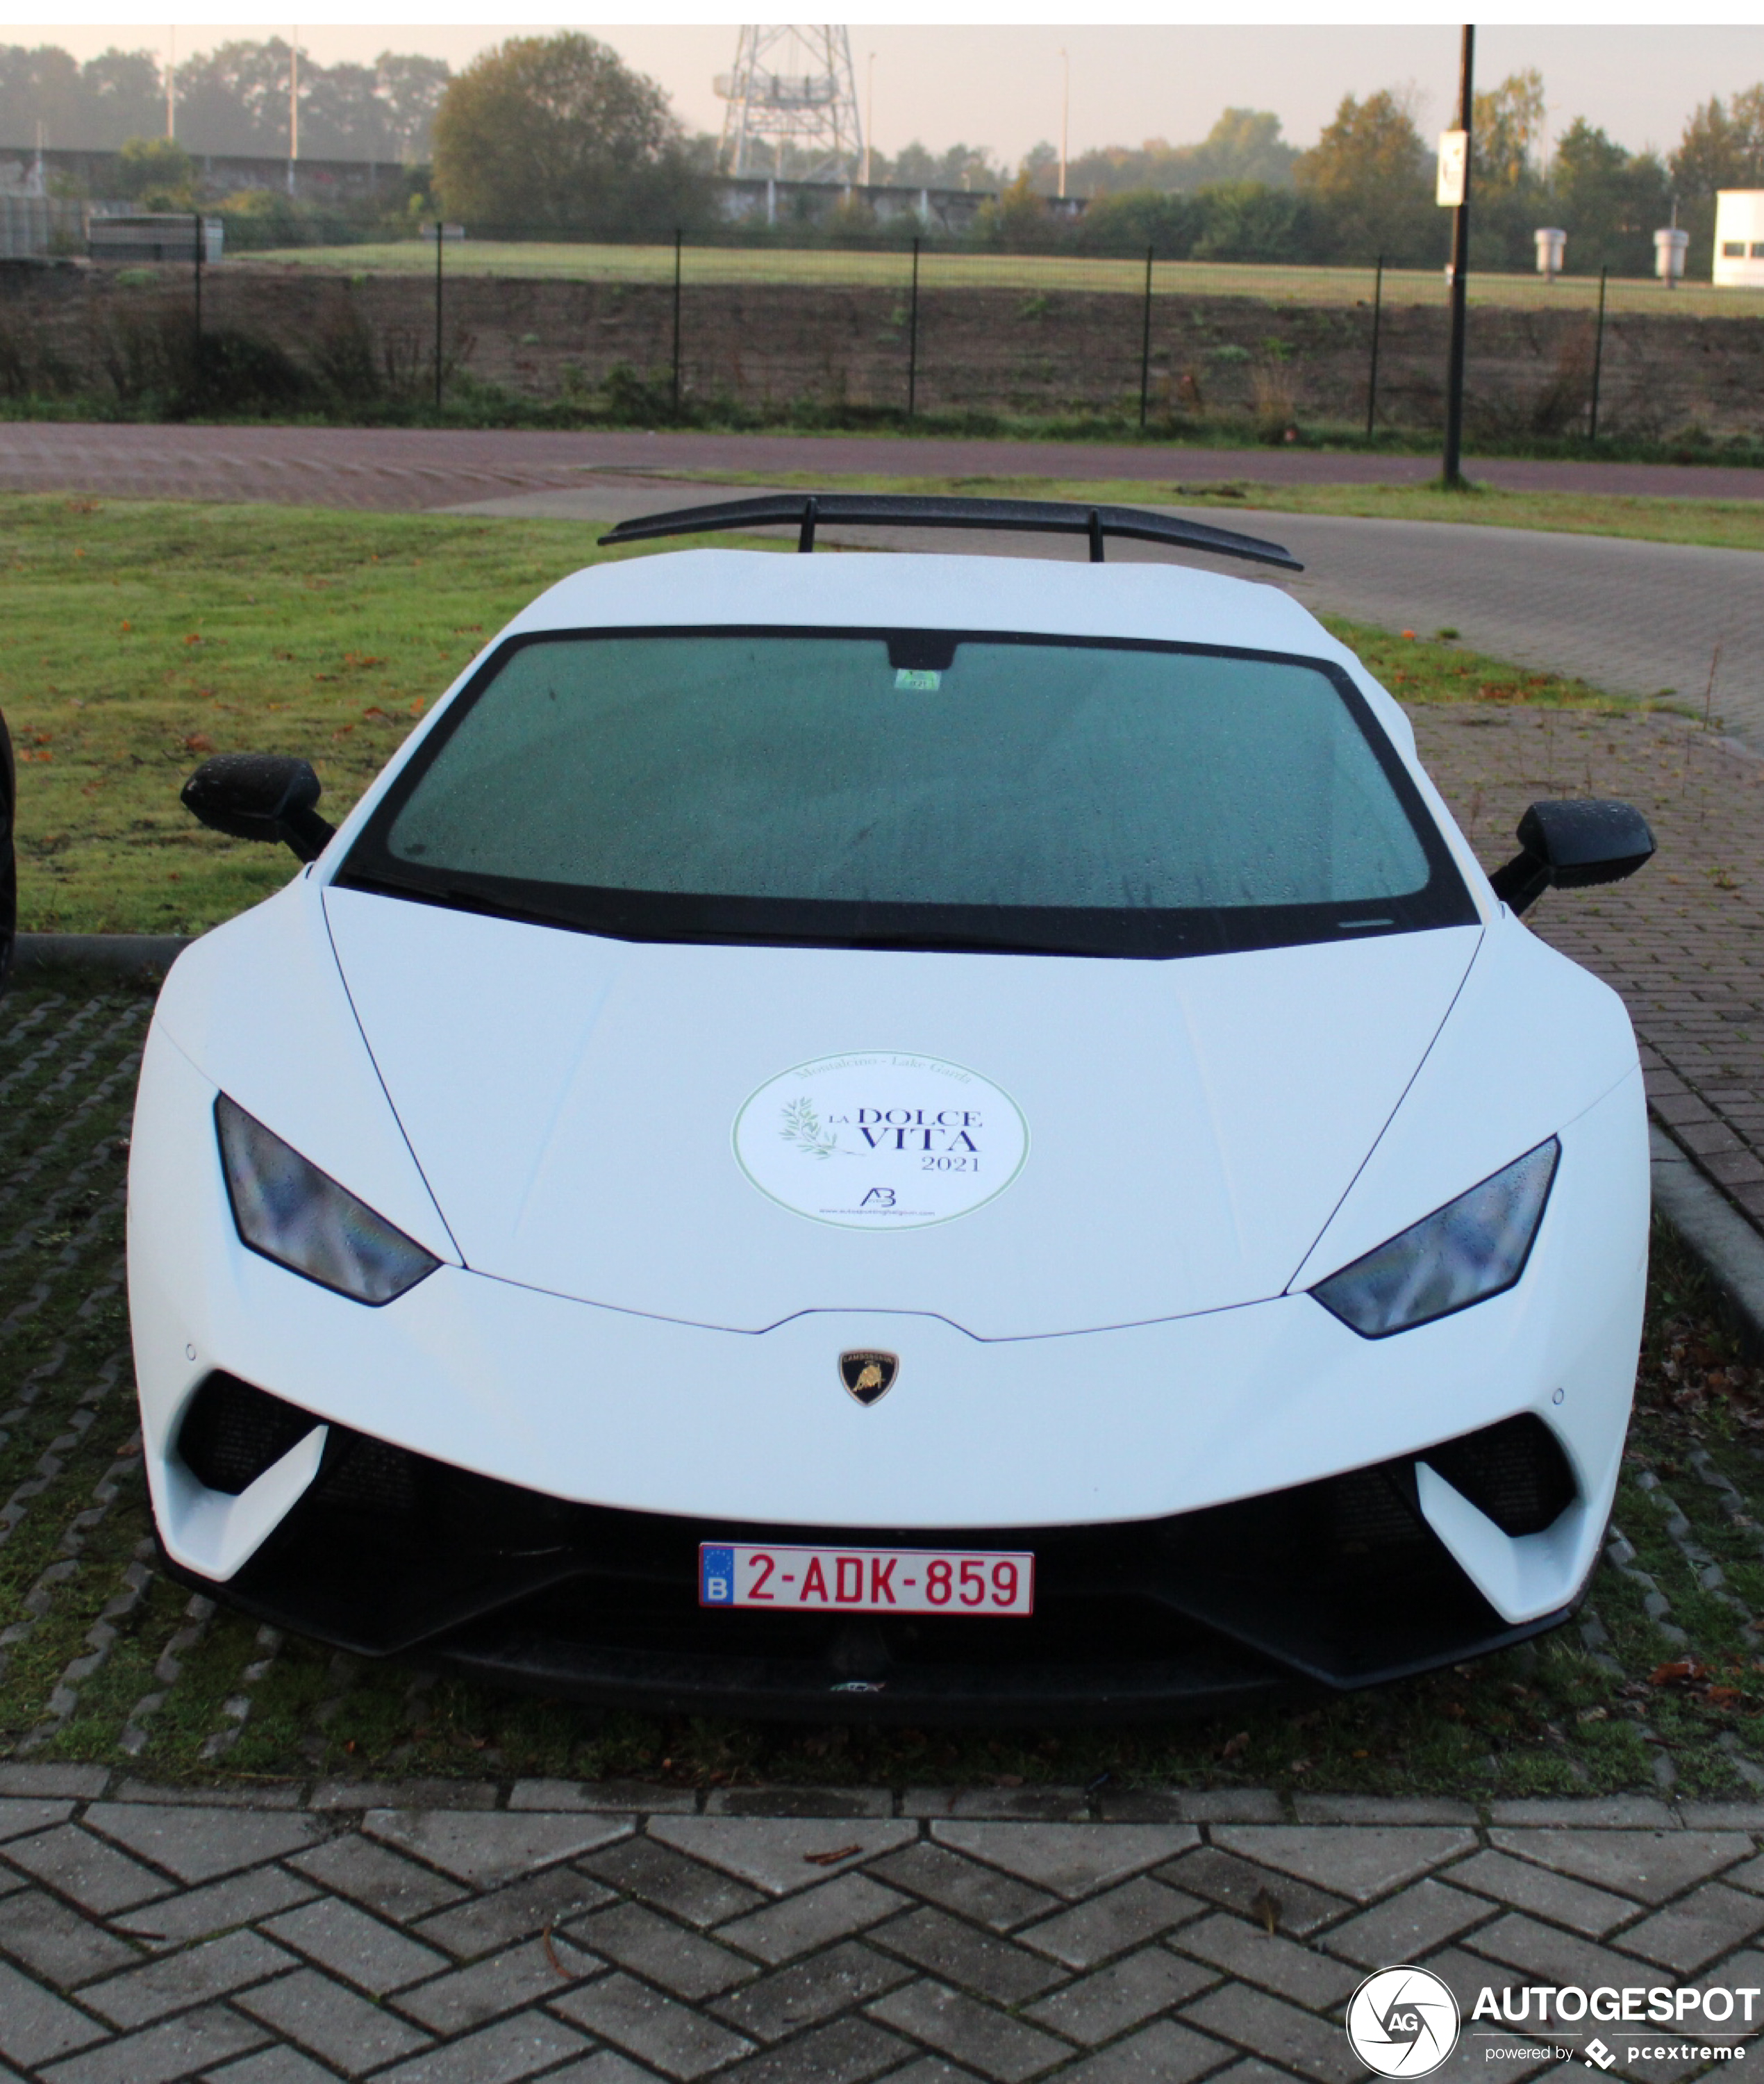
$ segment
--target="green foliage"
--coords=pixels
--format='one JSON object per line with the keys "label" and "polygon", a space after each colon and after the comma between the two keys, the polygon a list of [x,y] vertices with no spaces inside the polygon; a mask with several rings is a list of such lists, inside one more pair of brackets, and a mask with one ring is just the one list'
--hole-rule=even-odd
{"label": "green foliage", "polygon": [[191,210],[195,207],[197,171],[192,155],[175,140],[162,137],[130,137],[121,145],[116,176],[125,197],[150,210]]}
{"label": "green foliage", "polygon": [[1764,188],[1764,81],[1735,94],[1727,105],[1717,96],[1696,109],[1687,123],[1678,147],[1669,157],[1669,167],[1680,206],[1678,223],[1690,234],[1686,272],[1707,277],[1711,270],[1716,192],[1723,188]]}
{"label": "green foliage", "polygon": [[1043,194],[1035,186],[1027,167],[995,198],[983,204],[976,217],[972,237],[975,244],[1013,252],[1034,252],[1051,249],[1061,242],[1061,225],[1048,212]]}
{"label": "green foliage", "polygon": [[157,63],[149,51],[124,52],[112,48],[82,66],[57,46],[0,46],[0,138],[14,148],[29,145],[41,122],[52,144],[114,150],[129,138],[163,125],[163,90]]}
{"label": "green foliage", "polygon": [[1316,146],[1301,159],[1294,172],[1297,188],[1317,210],[1320,250],[1305,257],[1368,263],[1381,253],[1390,265],[1423,265],[1445,258],[1445,215],[1433,202],[1433,160],[1398,96],[1385,89],[1360,100],[1347,95]]}
{"label": "green foliage", "polygon": [[1671,199],[1665,169],[1652,153],[1632,155],[1580,117],[1557,143],[1550,189],[1558,222],[1567,232],[1567,266],[1575,273],[1592,273],[1605,265],[1616,274],[1646,275],[1653,266],[1652,232],[1666,223]]}
{"label": "green foliage", "polygon": [[577,32],[512,39],[482,55],[449,87],[435,119],[434,182],[446,212],[479,231],[574,232],[615,237],[662,236],[709,218],[709,191],[658,86],[628,69],[611,49]]}
{"label": "green foliage", "polygon": [[1068,186],[1072,193],[1098,198],[1143,191],[1185,194],[1220,183],[1253,182],[1272,187],[1291,187],[1299,151],[1282,139],[1280,118],[1269,112],[1227,108],[1202,142],[1178,146],[1155,138],[1136,148],[1112,146],[1088,151],[1070,163]]}

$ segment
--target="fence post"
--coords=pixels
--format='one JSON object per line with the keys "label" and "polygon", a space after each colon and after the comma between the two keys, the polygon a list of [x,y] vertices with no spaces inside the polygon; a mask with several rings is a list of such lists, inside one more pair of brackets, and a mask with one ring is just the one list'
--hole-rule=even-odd
{"label": "fence post", "polygon": [[673,417],[679,418],[681,400],[682,231],[678,227],[675,232],[672,302],[671,395]]}
{"label": "fence post", "polygon": [[1381,283],[1383,258],[1381,252],[1377,258],[1368,383],[1366,434],[1368,442],[1373,438],[1377,399],[1381,312]]}
{"label": "fence post", "polygon": [[909,351],[908,388],[907,416],[909,421],[915,417],[916,405],[920,260],[920,240],[916,235],[912,241],[912,282],[909,314]]}
{"label": "fence post", "polygon": [[1139,422],[1141,430],[1144,429],[1148,422],[1149,370],[1154,247],[1149,244],[1146,258],[1143,309]]}
{"label": "fence post", "polygon": [[202,305],[203,218],[200,212],[193,215],[194,234],[193,388],[195,401],[200,406],[205,391],[203,309]]}
{"label": "fence post", "polygon": [[434,291],[434,409],[438,420],[442,412],[443,362],[443,256],[445,241],[445,227],[443,221],[437,220],[435,226],[437,257]]}
{"label": "fence post", "polygon": [[1602,354],[1602,340],[1605,321],[1608,267],[1601,265],[1595,341],[1595,352],[1592,379],[1588,430],[1588,442],[1597,441]]}

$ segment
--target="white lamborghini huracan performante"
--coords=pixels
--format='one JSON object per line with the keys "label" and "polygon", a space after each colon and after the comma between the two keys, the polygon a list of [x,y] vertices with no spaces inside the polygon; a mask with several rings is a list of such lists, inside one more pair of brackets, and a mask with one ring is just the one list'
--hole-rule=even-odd
{"label": "white lamborghini huracan performante", "polygon": [[129,1283],[148,1470],[163,1557],[184,1581],[277,1624],[365,1654],[414,1650],[492,1681],[651,1708],[925,1721],[1121,1715],[1219,1706],[1297,1679],[1354,1688],[1500,1647],[1562,1621],[1593,1569],[1618,1472],[1640,1336],[1649,1197],[1642,1078],[1622,1005],[1517,917],[1543,889],[1627,875],[1653,851],[1634,810],[1590,799],[1533,805],[1515,860],[1487,877],[1418,760],[1405,715],[1356,659],[1282,590],[1174,563],[1102,561],[1106,538],[1131,536],[1289,565],[1279,547],[1127,509],[833,496],[748,500],[624,525],[615,540],[771,523],[978,526],[1088,536],[1092,559],[687,549],[599,565],[552,587],[488,646],[333,832],[298,757],[223,756],[192,776],[184,800],[211,827],[288,844],[306,865],[278,895],[191,946],[169,973],[148,1040],[132,1142]]}

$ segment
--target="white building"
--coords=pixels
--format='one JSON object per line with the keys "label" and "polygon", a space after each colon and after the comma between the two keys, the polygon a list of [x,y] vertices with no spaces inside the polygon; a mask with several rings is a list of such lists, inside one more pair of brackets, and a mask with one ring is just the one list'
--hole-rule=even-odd
{"label": "white building", "polygon": [[1712,278],[1716,286],[1764,288],[1764,190],[1721,191],[1718,193]]}

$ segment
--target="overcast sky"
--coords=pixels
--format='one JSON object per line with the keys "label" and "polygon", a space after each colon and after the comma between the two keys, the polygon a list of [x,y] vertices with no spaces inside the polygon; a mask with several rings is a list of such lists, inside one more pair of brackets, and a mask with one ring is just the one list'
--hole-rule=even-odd
{"label": "overcast sky", "polygon": [[[1064,47],[1071,55],[1071,151],[1160,136],[1178,143],[1199,138],[1228,104],[1274,110],[1292,142],[1311,144],[1343,94],[1412,86],[1424,131],[1443,127],[1455,91],[1457,33],[1452,27],[912,28],[894,24],[850,31],[861,98],[874,52],[874,143],[890,153],[916,138],[938,150],[956,142],[986,146],[1013,163],[1039,139],[1058,142]],[[1552,132],[1583,114],[1630,149],[1672,146],[1696,103],[1764,80],[1764,28],[1495,27],[1478,31],[1478,83],[1491,86],[1508,72],[1534,66],[1543,74]],[[722,114],[710,83],[734,55],[734,28],[594,27],[590,30],[663,86],[688,129],[715,130]],[[370,58],[385,48],[443,55],[458,68],[488,44],[522,31],[518,25],[421,27],[408,24],[302,29],[301,44],[321,61]],[[85,58],[112,44],[164,50],[167,31],[135,25],[12,24],[0,32],[8,42],[54,42]],[[274,32],[261,23],[177,30],[179,53]]]}

